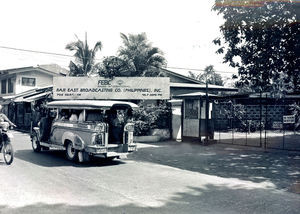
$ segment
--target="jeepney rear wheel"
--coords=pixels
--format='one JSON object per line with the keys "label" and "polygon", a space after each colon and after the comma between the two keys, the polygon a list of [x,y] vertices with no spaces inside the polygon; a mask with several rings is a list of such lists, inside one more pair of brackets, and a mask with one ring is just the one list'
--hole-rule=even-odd
{"label": "jeepney rear wheel", "polygon": [[74,147],[72,142],[70,141],[68,141],[66,145],[66,153],[67,159],[72,161],[76,161],[78,156],[78,152]]}
{"label": "jeepney rear wheel", "polygon": [[33,136],[31,142],[32,140],[32,147],[34,152],[40,152],[41,151],[41,147],[36,135]]}

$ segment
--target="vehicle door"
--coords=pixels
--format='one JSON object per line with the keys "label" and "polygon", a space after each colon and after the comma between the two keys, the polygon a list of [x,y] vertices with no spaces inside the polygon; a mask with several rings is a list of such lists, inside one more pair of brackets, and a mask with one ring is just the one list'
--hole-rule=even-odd
{"label": "vehicle door", "polygon": [[63,134],[70,129],[69,114],[69,110],[67,109],[57,109],[57,116],[53,121],[51,127],[51,132],[50,139],[51,143],[61,145],[63,144],[62,139]]}

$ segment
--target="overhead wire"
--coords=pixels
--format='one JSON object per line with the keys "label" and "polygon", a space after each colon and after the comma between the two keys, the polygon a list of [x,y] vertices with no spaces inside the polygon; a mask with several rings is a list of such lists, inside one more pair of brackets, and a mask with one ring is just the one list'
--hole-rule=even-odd
{"label": "overhead wire", "polygon": [[[0,48],[5,49],[11,50],[18,51],[28,52],[38,54],[44,54],[56,56],[63,57],[75,57],[72,55],[64,54],[52,52],[43,51],[39,51],[27,49],[17,48],[5,46],[0,46]],[[172,69],[186,70],[193,71],[205,71],[205,69],[196,68],[178,67],[168,66],[165,68]],[[214,72],[219,73],[230,73],[234,74],[237,72],[229,71],[224,71],[214,70]],[[100,59],[95,58],[96,61],[102,60]]]}

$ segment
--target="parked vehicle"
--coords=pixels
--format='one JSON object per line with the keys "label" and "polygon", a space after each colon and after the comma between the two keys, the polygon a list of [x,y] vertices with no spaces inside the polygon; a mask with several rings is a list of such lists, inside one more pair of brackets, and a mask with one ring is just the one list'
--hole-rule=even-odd
{"label": "parked vehicle", "polygon": [[134,123],[131,121],[132,109],[139,107],[134,103],[119,101],[97,100],[63,100],[61,101],[52,101],[47,104],[48,113],[46,117],[42,118],[38,127],[34,127],[31,135],[32,147],[35,152],[40,152],[41,150],[60,149],[66,151],[66,157],[70,160],[88,161],[91,156],[97,156],[110,159],[119,158],[122,154],[126,154],[130,152],[136,151],[136,144],[133,140]]}
{"label": "parked vehicle", "polygon": [[1,136],[0,143],[0,151],[2,151],[4,160],[7,165],[9,165],[13,162],[14,156],[14,152],[13,147],[11,143],[11,138],[14,136],[8,131],[9,127],[5,128],[0,128],[0,133],[1,131],[0,138]]}

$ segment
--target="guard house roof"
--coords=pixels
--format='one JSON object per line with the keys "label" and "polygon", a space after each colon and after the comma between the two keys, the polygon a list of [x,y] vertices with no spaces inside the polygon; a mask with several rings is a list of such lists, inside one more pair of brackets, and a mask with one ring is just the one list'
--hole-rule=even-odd
{"label": "guard house roof", "polygon": [[114,106],[125,106],[133,108],[137,108],[139,107],[135,104],[130,102],[121,101],[103,100],[62,100],[60,101],[53,101],[48,103],[47,106],[51,108],[61,108],[65,107],[66,108],[85,109],[93,109],[102,108],[109,109]]}
{"label": "guard house roof", "polygon": [[[170,85],[170,87],[175,88],[191,88],[202,89],[206,89],[206,84],[198,84],[182,83],[177,83],[171,82]],[[230,91],[237,92],[238,90],[239,89],[228,87],[223,86],[215,85],[208,84],[208,89],[214,89],[220,91]]]}
{"label": "guard house roof", "polygon": [[[178,98],[182,98],[180,99],[187,98],[196,98],[205,97],[206,95],[206,93],[204,92],[195,92],[193,93],[181,94],[174,97]],[[208,97],[219,97],[216,95],[212,94],[208,94]]]}

